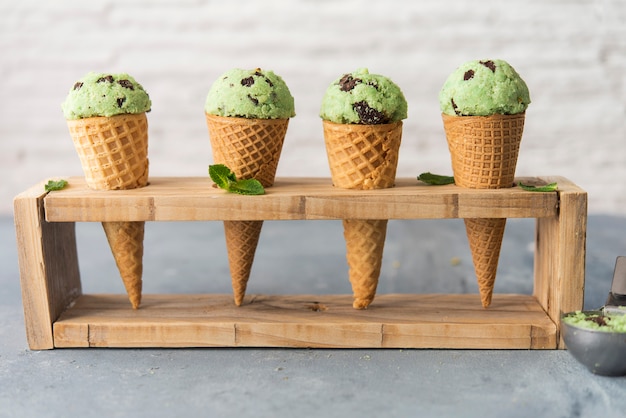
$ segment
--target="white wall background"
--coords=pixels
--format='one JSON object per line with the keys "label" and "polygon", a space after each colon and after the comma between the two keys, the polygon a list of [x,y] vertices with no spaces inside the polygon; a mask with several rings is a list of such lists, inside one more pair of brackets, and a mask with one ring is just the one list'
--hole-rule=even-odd
{"label": "white wall background", "polygon": [[325,87],[339,75],[359,67],[368,67],[371,72],[387,75],[403,88],[409,104],[409,117],[406,121],[398,175],[413,177],[424,171],[452,174],[436,96],[448,73],[465,60],[480,58],[501,58],[509,61],[528,82],[533,102],[529,108],[517,175],[565,175],[589,192],[589,212],[626,215],[626,3],[622,0],[478,0],[366,1],[294,0],[290,1],[200,0],[69,0],[45,2],[40,0],[0,1],[0,214],[11,214],[14,195],[47,177],[83,175],[59,106],[74,81],[88,71],[129,72],[149,91],[154,107],[149,115],[151,176],[205,176],[211,153],[203,115],[204,99],[213,80],[230,67],[271,69],[284,77],[296,100],[296,117],[291,121],[279,169],[279,176],[329,176],[318,110]]}

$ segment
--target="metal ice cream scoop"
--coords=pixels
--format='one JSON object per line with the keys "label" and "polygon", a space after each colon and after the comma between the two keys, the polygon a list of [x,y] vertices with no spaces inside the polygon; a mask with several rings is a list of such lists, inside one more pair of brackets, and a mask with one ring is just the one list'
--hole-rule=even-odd
{"label": "metal ice cream scoop", "polygon": [[626,314],[626,256],[618,256],[616,262],[611,289],[604,307],[601,309],[604,314]]}
{"label": "metal ice cream scoop", "polygon": [[[592,373],[609,376],[626,376],[626,332],[609,332],[592,329],[587,329],[568,324],[563,318],[573,313],[567,313],[561,319],[561,325],[562,335],[568,350],[575,358],[589,369]],[[626,256],[617,257],[610,293],[605,305],[596,311],[583,311],[584,314],[601,316],[626,314]]]}

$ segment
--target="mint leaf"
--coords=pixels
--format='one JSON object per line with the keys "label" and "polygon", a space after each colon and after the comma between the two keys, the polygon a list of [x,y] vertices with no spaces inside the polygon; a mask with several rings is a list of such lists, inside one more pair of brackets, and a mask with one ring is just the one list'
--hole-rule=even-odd
{"label": "mint leaf", "polygon": [[221,188],[226,190],[230,190],[230,184],[237,181],[234,173],[226,166],[222,164],[218,164],[214,165],[210,165],[208,170],[211,179]]}
{"label": "mint leaf", "polygon": [[440,185],[455,184],[454,177],[450,176],[439,175],[430,173],[430,172],[420,174],[417,178],[417,180],[421,181],[428,184],[435,185]]}
{"label": "mint leaf", "polygon": [[235,193],[245,195],[261,195],[265,193],[265,191],[263,187],[259,181],[255,179],[245,179],[243,180],[239,180],[235,182],[231,183],[229,191]]}
{"label": "mint leaf", "polygon": [[558,190],[558,188],[557,183],[551,183],[543,186],[539,186],[527,185],[520,182],[519,187],[526,191],[537,192],[552,192]]}
{"label": "mint leaf", "polygon": [[44,187],[45,191],[49,192],[50,191],[62,190],[64,188],[68,185],[68,181],[62,179],[57,181],[51,180],[49,180],[47,184],[44,185]]}
{"label": "mint leaf", "polygon": [[209,174],[211,178],[216,184],[219,187],[229,192],[245,195],[261,195],[265,193],[265,191],[261,183],[255,179],[248,179],[238,180],[233,172],[226,166],[222,164],[209,165]]}

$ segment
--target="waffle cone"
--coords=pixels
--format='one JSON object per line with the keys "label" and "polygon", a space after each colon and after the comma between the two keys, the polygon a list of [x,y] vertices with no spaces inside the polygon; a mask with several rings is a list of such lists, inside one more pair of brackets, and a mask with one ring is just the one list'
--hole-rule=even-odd
{"label": "waffle cone", "polygon": [[228,257],[235,305],[240,306],[243,302],[254,259],[255,254],[263,224],[263,221],[224,221],[224,227]]}
{"label": "waffle cone", "polygon": [[[338,124],[323,120],[324,135],[332,182],[335,187],[350,189],[374,189],[389,188],[394,186],[402,133],[402,122],[379,125],[362,125]],[[387,220],[344,220],[343,224],[346,247],[346,257],[349,268],[349,280],[352,287],[354,300],[352,305],[356,309],[366,309],[374,299],[380,274],[387,226]]]}
{"label": "waffle cone", "polygon": [[375,296],[382,264],[382,259],[388,220],[344,220],[343,224],[346,247],[346,257],[349,268],[349,280],[352,287],[354,300],[352,305],[356,309],[366,309],[371,303]]}
{"label": "waffle cone", "polygon": [[131,189],[146,186],[148,178],[148,125],[145,113],[120,115],[109,117],[95,117],[66,121],[81,163],[87,184],[92,189],[103,190]]}
{"label": "waffle cone", "polygon": [[446,135],[451,156],[453,172],[456,185],[467,188],[490,189],[513,187],[515,172],[523,130],[525,117],[524,113],[513,115],[467,116],[458,116],[442,115]]}
{"label": "waffle cone", "polygon": [[[443,114],[442,116],[452,162],[455,184],[461,187],[479,189],[495,189],[513,187],[515,172],[525,119],[525,113],[514,115],[466,116],[452,116]],[[488,307],[491,302],[502,241],[506,223],[506,218],[475,218],[464,220],[483,307]]]}
{"label": "waffle cone", "polygon": [[377,189],[393,187],[395,183],[395,178],[402,133],[402,121],[390,124],[373,125],[339,124],[323,120],[324,137],[333,186],[349,189]]}
{"label": "waffle cone", "polygon": [[110,247],[133,309],[137,309],[141,303],[142,281],[142,275],[143,265],[142,260],[143,254],[144,222],[103,222],[102,224]]}
{"label": "waffle cone", "polygon": [[501,246],[506,224],[506,218],[471,218],[464,220],[476,276],[481,299],[482,307],[488,307],[491,303]]}
{"label": "waffle cone", "polygon": [[[271,187],[274,183],[276,171],[288,125],[289,119],[254,119],[227,117],[205,114],[213,155],[213,159],[216,164],[224,164],[233,172],[238,179],[256,178],[264,187]],[[240,307],[243,301],[262,227],[264,221],[223,221],[235,304]]]}
{"label": "waffle cone", "polygon": [[[97,190],[109,190],[132,189],[146,186],[148,181],[148,125],[145,113],[120,115],[109,117],[94,117],[67,121],[68,127],[81,163],[88,187]],[[141,301],[142,281],[142,267],[144,222],[102,222],[103,228],[133,309],[137,309]]]}
{"label": "waffle cone", "polygon": [[218,116],[206,114],[206,118],[215,164],[224,164],[233,171],[238,179],[245,179],[256,178],[265,188],[273,185],[282,148],[288,125],[289,119],[252,119]]}

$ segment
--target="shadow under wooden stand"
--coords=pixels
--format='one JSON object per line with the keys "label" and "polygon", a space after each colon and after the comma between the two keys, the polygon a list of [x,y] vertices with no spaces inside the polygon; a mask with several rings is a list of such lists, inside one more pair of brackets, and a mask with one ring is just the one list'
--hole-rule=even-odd
{"label": "shadow under wooden stand", "polygon": [[[558,320],[562,313],[583,308],[587,208],[587,193],[564,177],[543,177],[516,179],[529,184],[558,183],[558,192],[536,193],[519,189],[475,190],[453,186],[427,186],[413,179],[399,179],[393,189],[358,191],[332,188],[329,178],[279,178],[265,195],[252,197],[229,194],[213,187],[209,178],[154,178],[146,188],[123,191],[90,191],[82,178],[70,178],[68,188],[47,194],[41,182],[17,196],[14,202],[20,272],[27,338],[31,349],[50,349],[58,347],[306,347],[563,349]],[[347,219],[435,219],[474,218],[537,218],[533,295],[494,294],[491,307],[483,309],[478,294],[378,295],[368,311],[353,310],[352,295],[249,295],[241,307],[234,306],[231,295],[144,295],[140,309],[132,310],[125,295],[87,295],[82,293],[76,246],[75,222],[134,221],[314,220]]]}

